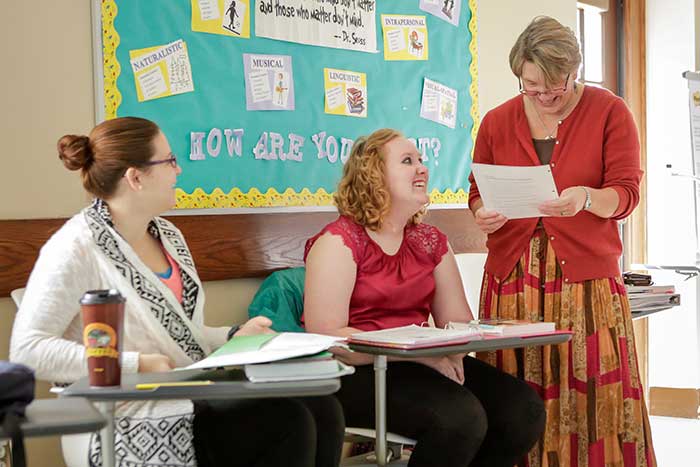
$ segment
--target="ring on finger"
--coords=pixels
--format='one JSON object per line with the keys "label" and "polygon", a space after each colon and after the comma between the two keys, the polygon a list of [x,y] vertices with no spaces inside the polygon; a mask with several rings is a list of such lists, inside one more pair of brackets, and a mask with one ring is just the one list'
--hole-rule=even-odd
{"label": "ring on finger", "polygon": [[560,212],[561,217],[562,216],[566,216],[566,211],[564,210]]}

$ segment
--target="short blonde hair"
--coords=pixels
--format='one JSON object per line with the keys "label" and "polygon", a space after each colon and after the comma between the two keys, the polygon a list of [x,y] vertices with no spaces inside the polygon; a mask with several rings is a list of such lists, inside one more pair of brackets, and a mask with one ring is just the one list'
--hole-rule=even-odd
{"label": "short blonde hair", "polygon": [[[367,136],[359,137],[354,143],[348,159],[343,169],[343,175],[334,196],[334,200],[340,214],[351,217],[357,223],[371,230],[376,231],[380,229],[389,210],[391,201],[386,185],[384,172],[385,168],[385,159],[384,148],[387,143],[398,137],[403,137],[402,133],[393,129],[380,129]],[[426,209],[424,209],[414,215],[410,222],[415,224],[419,223]]]}
{"label": "short blonde hair", "polygon": [[553,18],[546,16],[539,16],[534,18],[519,36],[511,50],[509,57],[510,67],[515,76],[520,79],[524,62],[531,62],[543,72],[546,86],[556,85],[563,76],[577,71],[582,59],[577,38],[571,29],[563,25]]}

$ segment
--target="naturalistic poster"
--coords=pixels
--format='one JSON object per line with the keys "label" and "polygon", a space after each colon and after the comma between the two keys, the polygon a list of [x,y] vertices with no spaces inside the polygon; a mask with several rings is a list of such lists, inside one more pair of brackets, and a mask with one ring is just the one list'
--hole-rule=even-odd
{"label": "naturalistic poster", "polygon": [[429,13],[457,27],[459,23],[461,4],[461,0],[420,0],[420,9]]}
{"label": "naturalistic poster", "polygon": [[192,31],[246,38],[250,37],[250,0],[191,0],[191,9],[192,13],[191,24]]}
{"label": "naturalistic poster", "polygon": [[267,55],[243,54],[246,95],[246,109],[250,111],[257,110],[295,110],[293,70],[292,65],[292,57],[285,55]]}
{"label": "naturalistic poster", "polygon": [[372,53],[376,52],[375,0],[257,0],[255,11],[255,36],[317,46],[359,51]]}
{"label": "naturalistic poster", "polygon": [[457,103],[458,97],[456,90],[424,77],[423,90],[421,104],[420,116],[425,119],[430,120],[454,129],[456,122]]}
{"label": "naturalistic poster", "polygon": [[398,60],[428,60],[428,30],[425,16],[409,15],[381,15],[384,43],[384,58],[389,61]]}
{"label": "naturalistic poster", "polygon": [[367,89],[366,74],[352,71],[324,68],[325,113],[333,115],[339,115],[365,118],[367,115]]}
{"label": "naturalistic poster", "polygon": [[165,45],[128,51],[136,85],[138,100],[140,102],[194,91],[191,68],[186,44],[182,39]]}

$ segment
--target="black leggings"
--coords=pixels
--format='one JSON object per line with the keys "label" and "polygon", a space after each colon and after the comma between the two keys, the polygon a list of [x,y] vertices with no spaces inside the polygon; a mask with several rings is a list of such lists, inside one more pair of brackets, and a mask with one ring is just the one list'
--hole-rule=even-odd
{"label": "black leggings", "polygon": [[[409,462],[409,467],[434,466],[511,467],[523,457],[539,438],[544,430],[545,415],[543,403],[537,393],[525,383],[489,365],[470,357],[464,357],[465,384],[461,386],[427,366],[412,362],[390,362],[387,371],[387,426],[389,431],[416,439],[417,443]],[[374,428],[374,373],[372,365],[357,366],[355,374],[343,377],[341,389],[336,395],[343,407],[347,426]]]}
{"label": "black leggings", "polygon": [[340,461],[344,432],[342,408],[334,396],[321,397],[260,399],[218,402],[195,401],[194,434],[194,446],[198,467],[232,466],[259,467],[271,466],[310,467],[337,467]]}

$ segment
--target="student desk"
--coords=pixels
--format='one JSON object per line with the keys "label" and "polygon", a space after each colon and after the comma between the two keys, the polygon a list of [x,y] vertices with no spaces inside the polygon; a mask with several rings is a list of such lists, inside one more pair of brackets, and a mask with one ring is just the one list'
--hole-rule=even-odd
{"label": "student desk", "polygon": [[[155,373],[122,375],[122,383],[120,387],[101,388],[90,387],[87,376],[63,390],[60,395],[62,398],[83,397],[95,403],[98,409],[105,416],[107,424],[101,432],[101,438],[103,445],[103,467],[115,467],[114,440],[115,401],[152,400],[183,399],[210,400],[288,397],[317,396],[332,394],[340,388],[340,378],[320,380],[266,383],[252,383],[246,380],[242,370],[184,370],[161,373]],[[191,386],[162,386],[145,390],[136,388],[136,384],[182,382],[212,380],[214,384]]]}
{"label": "student desk", "polygon": [[376,457],[378,466],[383,467],[387,465],[386,386],[387,356],[409,358],[441,356],[452,354],[499,350],[503,349],[558,344],[570,341],[572,333],[563,332],[554,334],[528,337],[521,337],[487,338],[474,340],[463,344],[448,345],[409,350],[350,343],[349,347],[354,351],[374,355],[375,387],[375,407]]}
{"label": "student desk", "polygon": [[[106,420],[88,401],[82,398],[74,398],[69,400],[49,399],[39,399],[35,400],[27,406],[24,420],[20,426],[22,432],[25,437],[30,437],[56,435],[65,435],[97,431],[105,426]],[[6,437],[1,424],[0,426],[0,439]]]}

